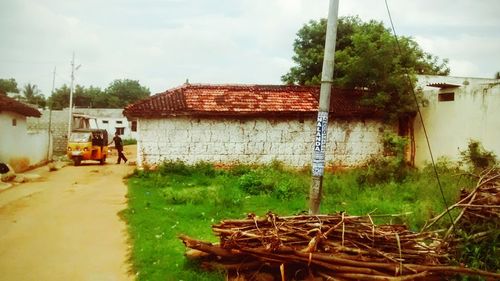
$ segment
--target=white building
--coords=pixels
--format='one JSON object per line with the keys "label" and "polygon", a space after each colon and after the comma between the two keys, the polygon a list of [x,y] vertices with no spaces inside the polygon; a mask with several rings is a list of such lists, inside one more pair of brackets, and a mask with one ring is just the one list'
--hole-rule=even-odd
{"label": "white building", "polygon": [[29,117],[39,118],[41,114],[38,110],[6,96],[0,95],[0,162],[9,164],[17,172],[21,172],[46,161],[52,157],[52,146],[49,132],[45,130],[36,132],[28,131],[26,119]]}
{"label": "white building", "polygon": [[[485,149],[493,152],[500,157],[500,80],[464,77],[436,76],[418,76],[418,85],[423,88],[425,98],[429,101],[428,105],[420,108],[434,158],[444,157],[455,162],[460,159],[460,151],[466,151],[469,140],[477,140],[483,145]],[[416,153],[415,164],[420,167],[431,161],[421,121],[417,116],[414,123]]]}
{"label": "white building", "polygon": [[[126,117],[123,114],[123,109],[95,108],[77,108],[73,110],[75,114],[82,114],[96,119],[96,123],[97,128],[101,129],[105,129],[108,131],[108,135],[113,136],[117,132],[119,133],[122,139],[136,139],[137,135],[137,121],[128,121]],[[96,125],[91,124],[93,128]]]}

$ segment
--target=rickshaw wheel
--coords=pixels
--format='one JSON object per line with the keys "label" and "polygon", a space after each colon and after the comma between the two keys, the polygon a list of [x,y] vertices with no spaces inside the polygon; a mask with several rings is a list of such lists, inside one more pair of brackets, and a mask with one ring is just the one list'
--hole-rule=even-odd
{"label": "rickshaw wheel", "polygon": [[75,157],[74,159],[73,157],[74,166],[79,166],[81,163],[81,158],[79,157]]}
{"label": "rickshaw wheel", "polygon": [[105,156],[101,158],[100,161],[100,165],[104,165],[106,161],[106,156]]}

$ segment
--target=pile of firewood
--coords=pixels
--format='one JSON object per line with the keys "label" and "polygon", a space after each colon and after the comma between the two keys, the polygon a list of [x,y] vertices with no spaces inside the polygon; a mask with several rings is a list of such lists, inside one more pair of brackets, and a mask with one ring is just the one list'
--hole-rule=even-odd
{"label": "pile of firewood", "polygon": [[[446,280],[458,274],[483,276],[488,280],[500,280],[500,274],[457,266],[451,266],[449,254],[460,241],[460,237],[453,235],[458,228],[469,233],[479,224],[492,224],[500,227],[500,170],[491,168],[479,176],[476,187],[470,192],[463,191],[460,200],[434,219],[420,232],[410,232],[405,225],[375,225],[370,216],[349,216],[343,213],[331,215],[304,215],[281,217],[269,212],[264,218],[250,214],[246,219],[236,220],[226,220],[212,226],[214,233],[219,236],[220,242],[216,244],[200,241],[181,235],[180,238],[189,249],[186,254],[187,258],[198,259],[205,268],[227,270],[229,280],[419,280]],[[455,208],[459,208],[460,212],[443,236],[428,230],[434,224]],[[472,237],[486,237],[487,232],[472,234]]]}
{"label": "pile of firewood", "polygon": [[282,217],[269,213],[264,218],[251,215],[241,220],[225,220],[213,226],[213,231],[220,237],[220,243],[214,244],[196,240],[185,236],[179,236],[185,245],[192,250],[187,252],[188,258],[199,258],[203,267],[225,269],[234,280],[434,280],[438,280],[458,274],[477,275],[500,280],[500,274],[493,273],[456,266],[449,266],[445,243],[433,232],[411,232],[403,225],[375,225],[370,216],[349,216],[343,213],[332,215],[305,215]]}
{"label": "pile of firewood", "polygon": [[428,229],[439,220],[447,215],[453,209],[462,209],[444,236],[445,240],[453,235],[457,228],[461,229],[471,234],[478,225],[488,224],[500,227],[500,170],[496,168],[484,170],[482,174],[475,176],[479,179],[474,189],[470,192],[462,190],[460,200],[451,206],[439,215],[432,219],[424,229]]}
{"label": "pile of firewood", "polygon": [[457,207],[462,208],[462,217],[460,218],[461,228],[466,227],[469,225],[495,222],[498,224],[500,221],[500,171],[491,169],[480,175],[476,188],[471,192],[462,192],[461,200],[458,202]]}

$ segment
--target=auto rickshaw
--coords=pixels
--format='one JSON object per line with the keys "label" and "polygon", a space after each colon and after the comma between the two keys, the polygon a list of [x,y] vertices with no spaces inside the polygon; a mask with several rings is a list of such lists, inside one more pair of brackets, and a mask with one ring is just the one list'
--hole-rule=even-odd
{"label": "auto rickshaw", "polygon": [[71,132],[68,142],[67,155],[69,159],[73,160],[75,166],[79,166],[82,160],[94,160],[99,161],[101,165],[105,163],[108,149],[108,138],[107,131],[103,129],[76,129]]}

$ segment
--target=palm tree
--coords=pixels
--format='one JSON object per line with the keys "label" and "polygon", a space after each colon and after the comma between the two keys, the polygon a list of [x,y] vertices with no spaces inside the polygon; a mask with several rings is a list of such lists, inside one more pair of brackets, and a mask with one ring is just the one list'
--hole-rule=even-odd
{"label": "palm tree", "polygon": [[39,91],[36,85],[34,84],[29,83],[25,85],[22,92],[23,92],[24,97],[27,101],[32,100],[33,100],[35,96],[39,93]]}
{"label": "palm tree", "polygon": [[27,83],[24,87],[22,91],[22,92],[24,96],[23,98],[27,103],[34,104],[40,107],[45,107],[46,103],[46,99],[45,98],[41,93],[41,92],[35,84]]}

